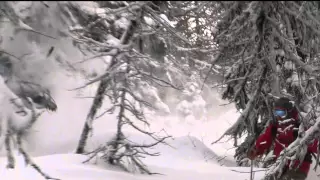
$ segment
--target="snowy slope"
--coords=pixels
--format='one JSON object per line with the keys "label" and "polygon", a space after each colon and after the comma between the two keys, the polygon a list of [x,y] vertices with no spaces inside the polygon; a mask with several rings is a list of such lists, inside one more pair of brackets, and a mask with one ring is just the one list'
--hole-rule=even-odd
{"label": "snowy slope", "polygon": [[[155,175],[151,177],[144,175],[132,174],[126,173],[111,167],[100,162],[96,165],[92,162],[88,164],[81,164],[88,158],[86,156],[73,154],[58,154],[39,157],[35,158],[35,162],[39,164],[44,171],[57,178],[68,180],[78,179],[85,180],[116,179],[130,180],[141,179],[163,179],[167,180],[186,179],[184,180],[197,178],[210,180],[215,179],[219,180],[236,178],[240,180],[248,179],[249,175],[248,173],[240,173],[231,171],[235,169],[244,172],[249,172],[249,168],[232,168],[222,167],[213,160],[206,161],[203,156],[205,152],[210,155],[215,155],[213,152],[197,139],[193,137],[181,137],[170,140],[170,143],[174,148],[162,145],[158,146],[153,150],[157,151],[161,151],[162,155],[158,157],[146,158],[145,162],[149,165],[152,171],[160,173],[165,175]],[[1,179],[10,180],[14,179],[25,180],[30,179],[37,180],[42,178],[32,169],[24,166],[23,161],[20,156],[17,156],[18,162],[17,170],[5,170],[6,161],[3,157],[0,162],[1,175]],[[149,141],[138,134],[131,136],[133,140]],[[262,177],[263,173],[259,172],[256,177]],[[103,138],[110,135],[105,133],[106,136],[99,136]]]}
{"label": "snowy slope", "polygon": [[[65,180],[116,180],[120,179],[125,180],[147,180],[158,179],[173,180],[182,179],[189,180],[197,178],[207,180],[212,180],[216,179],[223,180],[238,178],[236,179],[248,179],[248,173],[240,173],[234,172],[229,169],[223,169],[217,166],[211,166],[204,170],[203,167],[190,170],[191,169],[179,169],[167,168],[152,166],[155,171],[160,172],[165,175],[155,175],[151,176],[125,173],[116,169],[110,167],[106,167],[98,166],[90,164],[81,164],[87,158],[82,155],[62,154],[58,154],[60,155],[55,155],[40,157],[35,160],[41,165],[43,169],[52,176]],[[1,179],[8,180],[12,180],[16,179],[23,180],[40,180],[44,179],[39,175],[35,173],[33,169],[24,167],[23,164],[19,164],[19,168],[11,171],[4,171],[1,167]],[[245,168],[242,168],[243,171],[246,171]],[[3,163],[0,164],[3,168]],[[258,179],[258,172],[256,176]],[[166,162],[170,164],[170,161]]]}
{"label": "snowy slope", "polygon": [[[85,156],[72,154],[76,146],[81,130],[87,110],[90,105],[90,100],[86,100],[72,99],[71,92],[63,92],[57,100],[60,108],[57,114],[45,114],[36,126],[33,133],[27,139],[26,145],[33,155],[38,156],[33,159],[42,167],[42,169],[46,172],[55,177],[65,180],[71,180],[75,179],[79,180],[121,179],[125,180],[148,179],[177,180],[176,179],[186,180],[190,179],[231,180],[235,179],[240,180],[249,179],[250,168],[235,167],[231,157],[234,152],[226,150],[232,146],[232,142],[217,144],[211,147],[210,143],[221,135],[226,128],[234,121],[237,114],[233,109],[226,109],[222,116],[212,117],[206,122],[192,122],[192,124],[187,123],[180,119],[176,119],[173,117],[161,117],[153,119],[153,129],[157,129],[165,128],[168,133],[175,137],[167,141],[173,148],[167,146],[161,145],[155,147],[154,152],[161,152],[161,156],[157,157],[148,157],[144,160],[153,172],[161,173],[166,175],[156,175],[151,177],[143,175],[129,174],[105,165],[81,164],[86,158]],[[107,116],[102,119],[97,120],[94,124],[95,128],[93,136],[89,139],[88,148],[92,149],[107,141],[114,134],[115,124],[115,118],[111,116]],[[1,180],[33,180],[42,179],[34,170],[29,167],[25,167],[20,157],[16,170],[5,170],[6,159],[1,157],[0,162]],[[139,142],[145,142],[150,141],[145,137],[127,130],[126,134],[132,140]],[[230,156],[227,160],[222,163],[226,166],[221,166],[216,157],[226,155]],[[264,171],[255,172],[255,179],[259,179],[263,177]],[[316,177],[314,173],[310,173],[308,180],[314,180]]]}
{"label": "snowy slope", "polygon": [[[196,178],[207,179],[235,179],[248,179],[249,173],[238,173],[231,171],[232,167],[221,167],[220,164],[228,166],[234,166],[233,161],[228,160],[217,162],[218,156],[223,156],[232,144],[228,143],[218,144],[214,146],[209,146],[210,142],[218,138],[234,119],[235,110],[226,108],[226,113],[222,116],[208,117],[209,121],[205,122],[186,122],[182,119],[178,119],[175,117],[153,117],[151,129],[156,131],[165,128],[168,133],[175,137],[167,141],[173,148],[162,145],[157,146],[153,151],[162,153],[160,157],[149,157],[143,160],[150,166],[150,170],[164,174],[165,179],[192,179]],[[56,93],[56,101],[59,106],[58,113],[44,114],[37,123],[26,140],[26,145],[31,153],[35,156],[35,161],[47,172],[56,177],[64,179],[106,179],[105,177],[117,179],[142,179],[151,178],[138,175],[131,175],[120,171],[116,171],[112,168],[100,167],[80,164],[86,158],[78,155],[71,154],[75,149],[85,119],[84,118],[91,104],[91,99],[85,99],[73,98],[76,96],[75,92],[65,91],[71,87],[77,86],[82,83],[74,80],[63,77],[65,79],[64,84],[60,83]],[[105,142],[114,135],[116,124],[115,116],[108,115],[94,122],[94,129],[93,136],[89,139],[88,148],[92,149]],[[17,169],[8,171],[4,168],[6,159],[2,158],[0,162],[1,175],[1,179],[17,179],[21,180],[28,179],[42,178],[30,168],[25,168],[21,159]],[[132,140],[139,142],[146,142],[148,139],[127,129],[126,134]],[[94,88],[84,94],[94,94]],[[249,168],[240,168],[240,171],[245,171],[249,172]],[[163,176],[160,177],[154,176],[151,179],[163,179]],[[57,82],[61,77],[59,76],[52,80]],[[228,151],[231,160],[232,151]]]}

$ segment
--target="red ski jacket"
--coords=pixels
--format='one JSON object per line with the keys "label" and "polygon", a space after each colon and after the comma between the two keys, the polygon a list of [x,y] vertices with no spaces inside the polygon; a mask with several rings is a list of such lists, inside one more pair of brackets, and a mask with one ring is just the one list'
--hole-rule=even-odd
{"label": "red ski jacket", "polygon": [[[262,155],[265,151],[271,147],[273,141],[275,143],[274,146],[274,154],[277,159],[280,154],[280,152],[285,148],[283,147],[288,147],[295,139],[294,135],[294,131],[295,125],[294,125],[298,118],[298,114],[296,111],[293,115],[293,120],[290,122],[282,123],[278,122],[277,124],[272,124],[268,126],[264,133],[260,135],[256,141],[255,147],[257,152],[257,155]],[[299,169],[303,172],[307,174],[308,174],[311,164],[311,158],[313,157],[310,157],[310,159],[305,158],[305,159],[302,163]],[[314,142],[308,146],[308,152],[312,152],[313,153],[317,153],[318,141],[314,139]],[[272,136],[272,129],[275,127],[277,130],[276,136],[274,139]],[[294,167],[295,168],[299,165],[299,161],[296,161]],[[309,153],[309,157],[310,156],[312,155]],[[290,162],[286,165],[288,166]]]}

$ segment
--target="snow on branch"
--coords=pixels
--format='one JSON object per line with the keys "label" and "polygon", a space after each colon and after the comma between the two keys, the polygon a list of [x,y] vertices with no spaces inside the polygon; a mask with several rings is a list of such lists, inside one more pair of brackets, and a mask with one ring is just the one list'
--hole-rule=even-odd
{"label": "snow on branch", "polygon": [[233,125],[229,128],[226,131],[222,136],[215,141],[210,144],[214,144],[218,142],[225,136],[236,136],[239,131],[239,125],[240,127],[243,123],[248,121],[247,119],[249,115],[250,112],[252,112],[255,103],[259,95],[262,88],[263,82],[264,82],[267,71],[267,67],[265,66],[263,66],[261,73],[262,71],[259,81],[258,86],[254,93],[247,104],[246,103],[246,108],[241,114],[241,115]]}
{"label": "snow on branch", "polygon": [[158,22],[158,23],[162,24],[165,28],[169,30],[169,32],[173,34],[173,35],[177,37],[184,42],[188,44],[190,44],[190,42],[186,39],[183,37],[170,26],[167,22],[168,21],[163,21],[163,18],[162,18],[153,11],[150,7],[146,6],[144,8],[146,12],[150,14],[152,18]]}
{"label": "snow on branch", "polygon": [[[142,82],[152,81],[168,85],[172,84],[147,71],[144,67],[156,62],[156,61],[146,54],[137,51],[134,47],[136,38],[141,38],[135,35],[139,33],[141,25],[137,15],[140,10],[147,8],[144,4],[139,2],[135,9],[123,7],[121,11],[129,13],[123,13],[121,18],[113,24],[115,29],[119,29],[119,32],[113,32],[105,38],[102,38],[98,41],[87,35],[80,35],[73,32],[79,43],[83,43],[89,46],[93,45],[107,52],[111,56],[111,62],[104,73],[90,81],[80,88],[85,87],[96,82],[100,82],[91,108],[88,114],[86,123],[78,146],[77,153],[84,153],[84,149],[88,135],[92,128],[92,122],[96,117],[96,113],[102,104],[104,97],[108,97],[111,103],[110,107],[105,112],[98,116],[100,118],[107,113],[111,113],[117,115],[117,131],[113,139],[90,154],[89,158],[98,157],[103,159],[110,164],[122,167],[125,170],[130,171],[137,170],[142,173],[152,174],[140,159],[147,155],[159,155],[159,153],[151,153],[146,150],[149,148],[165,142],[164,141],[171,136],[161,136],[145,128],[141,128],[141,124],[147,128],[150,124],[144,114],[144,107],[154,108],[153,102],[148,102],[146,97],[140,96],[146,92],[141,92],[141,89],[137,88],[137,83]],[[153,142],[146,144],[141,144],[132,142],[126,137],[123,131],[123,126],[128,126],[150,138]],[[157,93],[152,92],[147,95],[155,96],[153,99],[160,101]],[[90,24],[92,27],[96,24]],[[120,32],[121,36],[116,34]],[[148,88],[143,91],[148,91]],[[157,17],[159,15],[153,14]]]}
{"label": "snow on branch", "polygon": [[[140,106],[148,103],[136,96],[134,92],[130,89],[130,83],[133,79],[127,76],[122,81],[118,81],[119,85],[116,89],[111,91],[107,89],[106,94],[113,93],[109,95],[119,103],[111,105],[116,108],[118,113],[117,120],[118,118],[117,132],[113,140],[108,142],[106,147],[101,150],[107,150],[103,154],[102,158],[111,164],[121,166],[125,171],[130,171],[130,164],[132,164],[131,168],[137,167],[137,169],[142,173],[153,174],[155,173],[150,172],[140,159],[146,155],[153,156],[160,155],[157,153],[149,153],[146,149],[154,146],[160,143],[164,143],[164,140],[171,136],[160,137],[156,137],[155,133],[149,132],[143,129],[134,123],[134,119],[138,120],[144,124],[149,125]],[[137,131],[150,137],[156,142],[148,144],[139,144],[130,142],[127,138],[124,137],[124,133],[122,131],[122,127],[126,125],[130,126]],[[130,61],[128,58],[126,62],[128,64],[125,71],[126,73],[130,72]]]}
{"label": "snow on branch", "polygon": [[[242,157],[245,152],[240,148],[248,148],[252,142],[251,136],[255,137],[264,130],[272,115],[270,111],[272,107],[272,101],[276,98],[270,96],[282,96],[290,98],[301,112],[301,120],[305,127],[316,126],[317,120],[320,115],[318,111],[320,99],[318,95],[319,93],[319,65],[318,61],[319,57],[320,47],[318,38],[320,30],[318,16],[314,2],[280,2],[274,3],[258,1],[253,2],[238,2],[222,3],[215,36],[216,44],[223,52],[219,60],[225,62],[227,71],[224,77],[224,83],[226,86],[223,93],[222,98],[234,102],[238,110],[243,110],[241,115],[238,119],[222,136],[217,142],[226,135],[234,136],[243,135],[247,137],[243,143],[237,147],[237,153],[234,157]],[[268,72],[264,78],[264,82],[257,97],[255,95],[259,81],[257,76],[260,72],[261,62],[265,63]],[[302,144],[309,143],[318,136],[306,135],[308,140]],[[284,155],[284,158],[294,157],[290,151]],[[293,149],[297,151],[305,148],[299,146]],[[256,98],[255,104],[251,105],[253,98]],[[251,129],[255,129],[255,134],[251,135]],[[257,108],[252,109],[253,105]]]}
{"label": "snow on branch", "polygon": [[[29,154],[23,146],[22,142],[22,138],[26,135],[27,131],[31,128],[38,119],[43,112],[46,106],[46,102],[51,100],[42,99],[42,102],[37,102],[30,96],[31,94],[28,95],[22,92],[18,93],[19,96],[15,93],[7,86],[6,82],[2,76],[0,76],[0,85],[1,93],[0,100],[3,107],[0,114],[1,114],[0,127],[1,131],[0,138],[0,149],[3,148],[4,143],[8,163],[6,168],[15,168],[15,159],[13,155],[13,147],[12,141],[16,142],[18,150],[22,155],[25,161],[26,165],[30,165],[32,167],[46,179],[59,180],[54,178],[43,172],[39,166],[35,163],[33,161]],[[54,104],[55,108],[48,108],[49,110],[56,111],[56,104],[53,102],[48,102]],[[38,93],[41,91],[39,90],[32,93]],[[26,105],[29,103],[30,107]],[[16,84],[18,86],[22,84]],[[20,83],[18,82],[12,82],[15,83]]]}
{"label": "snow on branch", "polygon": [[[104,97],[104,95],[110,85],[114,85],[110,83],[110,82],[114,80],[114,76],[115,76],[119,73],[119,69],[123,63],[124,62],[117,62],[116,57],[117,56],[113,56],[111,60],[111,62],[107,69],[105,74],[86,84],[92,84],[93,82],[100,81],[100,83],[97,92],[90,110],[87,117],[86,122],[81,135],[77,149],[77,153],[82,153],[84,152],[84,148],[88,137],[88,133],[91,132],[92,128],[92,123],[95,118],[96,113],[99,108],[101,107]],[[133,27],[133,23],[130,23],[129,26],[123,34],[120,41],[121,44],[127,44],[133,34],[131,31]],[[116,50],[118,54],[118,50],[116,49]],[[112,94],[111,96],[108,97],[112,97]],[[112,87],[111,90],[113,90]]]}

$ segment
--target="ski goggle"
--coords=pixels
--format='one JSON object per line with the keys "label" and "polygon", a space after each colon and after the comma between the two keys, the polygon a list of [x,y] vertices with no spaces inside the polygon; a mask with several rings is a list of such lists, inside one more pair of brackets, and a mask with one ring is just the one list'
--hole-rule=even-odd
{"label": "ski goggle", "polygon": [[277,109],[278,110],[274,110],[274,115],[278,117],[283,118],[287,116],[287,112],[285,110],[281,110]]}

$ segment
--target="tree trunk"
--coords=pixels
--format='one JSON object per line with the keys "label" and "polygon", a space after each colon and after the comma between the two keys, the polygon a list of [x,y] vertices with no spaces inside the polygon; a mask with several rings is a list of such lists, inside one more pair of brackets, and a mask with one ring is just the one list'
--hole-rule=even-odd
{"label": "tree trunk", "polygon": [[[109,80],[103,79],[100,83],[91,107],[86,119],[86,121],[84,125],[76,151],[77,154],[83,154],[84,152],[84,148],[85,148],[88,137],[88,135],[92,128],[92,123],[96,114],[98,110],[102,105],[104,98],[104,94],[107,88]],[[137,25],[135,21],[131,21],[131,25],[129,27],[122,36],[121,39],[121,44],[127,44],[132,36],[134,32],[134,30],[136,26]],[[111,64],[106,71],[111,68],[116,64],[115,58],[113,56],[111,63]]]}
{"label": "tree trunk", "polygon": [[101,80],[95,97],[93,101],[93,103],[87,116],[86,122],[85,122],[82,133],[80,137],[80,138],[76,152],[78,154],[83,154],[84,152],[84,148],[85,148],[88,137],[88,135],[91,129],[89,122],[92,122],[98,110],[102,105],[102,103],[104,99],[104,93],[109,83],[108,84],[108,80],[104,79],[105,80]]}

